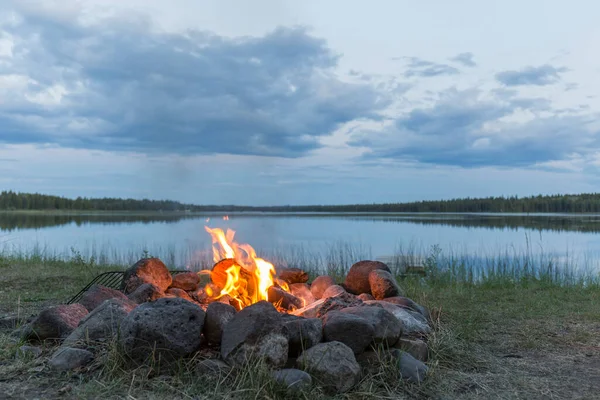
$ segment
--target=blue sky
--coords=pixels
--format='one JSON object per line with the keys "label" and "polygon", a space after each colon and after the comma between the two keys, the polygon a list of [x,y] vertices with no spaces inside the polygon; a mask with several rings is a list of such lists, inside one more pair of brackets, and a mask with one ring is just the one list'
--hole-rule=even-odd
{"label": "blue sky", "polygon": [[600,183],[600,54],[595,50],[600,40],[600,3],[589,1],[492,1],[417,2],[409,1],[270,1],[116,0],[56,1],[0,0],[0,188],[66,195],[166,198],[202,204],[316,204],[394,202],[454,197],[598,191]]}

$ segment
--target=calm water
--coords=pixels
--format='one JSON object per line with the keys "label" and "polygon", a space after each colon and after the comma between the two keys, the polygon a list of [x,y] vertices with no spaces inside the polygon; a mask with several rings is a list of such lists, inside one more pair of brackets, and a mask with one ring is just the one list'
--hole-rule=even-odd
{"label": "calm water", "polygon": [[55,216],[6,213],[0,215],[0,246],[5,252],[42,250],[47,254],[69,256],[72,248],[84,255],[100,254],[108,260],[127,263],[139,257],[145,250],[154,255],[172,260],[178,265],[185,265],[207,254],[210,247],[210,237],[203,226],[230,228],[236,231],[236,240],[241,243],[248,243],[264,254],[297,250],[321,252],[336,246],[349,245],[358,250],[360,256],[373,257],[392,255],[399,249],[427,255],[432,245],[439,245],[444,254],[460,254],[497,255],[504,252],[552,255],[558,259],[566,257],[597,266],[600,259],[600,215],[441,214],[229,214],[229,220],[224,220],[222,215],[173,216],[163,215],[142,216],[138,215],[97,215]]}

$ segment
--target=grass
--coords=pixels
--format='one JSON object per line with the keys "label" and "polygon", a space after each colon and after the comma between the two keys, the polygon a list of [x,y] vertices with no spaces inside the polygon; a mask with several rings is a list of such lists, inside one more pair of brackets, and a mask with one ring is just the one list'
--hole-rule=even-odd
{"label": "grass", "polygon": [[[336,397],[342,399],[392,399],[413,398],[478,399],[595,398],[600,387],[596,372],[600,369],[600,286],[596,275],[590,272],[581,274],[572,260],[559,261],[547,256],[503,253],[485,259],[475,256],[443,255],[435,247],[426,255],[414,255],[424,259],[428,275],[424,277],[407,277],[400,281],[407,296],[431,309],[434,328],[429,344],[431,374],[425,384],[419,386],[402,382],[391,363],[385,362],[368,372],[353,391]],[[207,375],[196,372],[197,359],[182,361],[173,372],[147,368],[128,368],[113,347],[108,346],[102,360],[83,372],[60,374],[49,371],[41,359],[15,359],[14,355],[20,344],[9,335],[10,328],[0,334],[0,393],[18,398],[74,398],[157,399],[170,398],[193,399],[320,399],[331,398],[317,387],[306,393],[289,394],[270,379],[267,369],[258,364],[229,373]],[[48,305],[64,302],[102,270],[124,268],[124,264],[98,265],[98,260],[73,252],[69,258],[44,257],[39,254],[0,255],[0,312],[26,318]],[[340,280],[350,264],[364,257],[366,250],[340,246],[323,253],[313,254],[302,248],[291,254],[272,254],[272,258],[305,268],[314,276],[319,265]],[[407,252],[398,251],[399,259],[406,260]],[[48,357],[53,349],[46,349],[43,357]]]}

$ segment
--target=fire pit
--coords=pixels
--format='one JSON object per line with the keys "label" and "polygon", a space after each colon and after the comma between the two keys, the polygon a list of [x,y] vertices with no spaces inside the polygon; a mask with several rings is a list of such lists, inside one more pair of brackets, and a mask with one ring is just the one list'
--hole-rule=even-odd
{"label": "fire pit", "polygon": [[344,281],[337,284],[330,276],[318,276],[309,283],[309,274],[298,268],[278,268],[258,255],[250,245],[235,243],[234,231],[206,228],[213,241],[214,266],[210,271],[188,272],[172,275],[160,259],[143,258],[123,273],[120,290],[92,284],[76,303],[47,308],[22,330],[24,340],[57,342],[61,345],[48,362],[58,370],[82,368],[94,359],[103,345],[114,342],[132,364],[166,363],[203,354],[212,354],[211,358],[198,362],[199,371],[210,372],[241,367],[257,359],[272,369],[273,378],[291,387],[316,384],[333,393],[351,390],[366,370],[382,360],[381,352],[399,368],[404,379],[419,383],[426,377],[427,337],[430,331],[428,310],[406,297],[387,265],[378,261],[362,260],[351,267]]}

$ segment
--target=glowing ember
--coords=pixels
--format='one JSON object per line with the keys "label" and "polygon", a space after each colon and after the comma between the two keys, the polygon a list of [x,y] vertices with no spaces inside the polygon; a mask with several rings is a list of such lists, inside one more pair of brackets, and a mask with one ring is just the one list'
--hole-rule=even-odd
{"label": "glowing ember", "polygon": [[[271,263],[257,256],[255,251],[249,244],[239,244],[234,241],[235,231],[228,229],[225,233],[222,229],[216,228],[212,229],[205,226],[206,231],[212,236],[213,259],[215,264],[211,273],[212,287],[208,285],[205,289],[206,294],[215,300],[227,295],[237,302],[238,310],[262,300],[268,300],[268,289],[272,286],[278,286],[289,292],[288,284],[275,277],[275,268]],[[214,285],[221,291],[215,294]]]}

